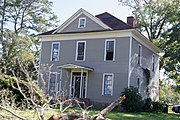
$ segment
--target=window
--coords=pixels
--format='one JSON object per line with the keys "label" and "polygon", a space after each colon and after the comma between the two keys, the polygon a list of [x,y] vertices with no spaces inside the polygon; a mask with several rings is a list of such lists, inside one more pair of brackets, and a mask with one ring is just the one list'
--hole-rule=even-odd
{"label": "window", "polygon": [[107,61],[105,60],[110,60],[114,61],[115,55],[115,40],[106,40],[105,45],[105,56],[104,60]]}
{"label": "window", "polygon": [[50,75],[49,84],[49,91],[55,91],[56,89],[56,81],[57,77],[55,73],[51,73]]}
{"label": "window", "polygon": [[85,54],[86,46],[86,42],[84,41],[79,41],[77,42],[76,51],[76,61],[84,61],[85,59]]}
{"label": "window", "polygon": [[140,66],[141,64],[142,59],[141,61],[142,58],[142,47],[139,43],[138,48],[138,58],[137,62]]}
{"label": "window", "polygon": [[140,92],[140,86],[141,88],[140,78],[138,78],[137,81],[137,87],[139,94]]}
{"label": "window", "polygon": [[79,21],[78,28],[85,28],[86,26],[86,18],[79,18]]}
{"label": "window", "polygon": [[59,55],[60,43],[52,43],[51,56],[51,61],[58,61],[59,59]]}
{"label": "window", "polygon": [[105,95],[112,95],[113,93],[113,79],[114,75],[111,73],[107,74],[106,72],[103,76],[103,89],[102,94]]}
{"label": "window", "polygon": [[152,58],[152,70],[154,73],[155,69],[155,55],[153,55]]}

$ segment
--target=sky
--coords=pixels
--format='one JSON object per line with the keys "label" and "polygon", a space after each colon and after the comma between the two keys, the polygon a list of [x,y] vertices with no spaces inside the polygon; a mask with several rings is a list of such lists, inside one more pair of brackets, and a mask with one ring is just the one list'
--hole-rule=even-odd
{"label": "sky", "polygon": [[60,22],[59,24],[61,24],[70,17],[81,8],[85,9],[87,11],[93,15],[102,14],[100,13],[107,12],[124,21],[125,23],[128,16],[132,16],[132,12],[131,11],[128,7],[120,5],[118,2],[118,0],[50,0],[53,2],[53,6],[52,9],[55,14],[56,15],[57,15]]}

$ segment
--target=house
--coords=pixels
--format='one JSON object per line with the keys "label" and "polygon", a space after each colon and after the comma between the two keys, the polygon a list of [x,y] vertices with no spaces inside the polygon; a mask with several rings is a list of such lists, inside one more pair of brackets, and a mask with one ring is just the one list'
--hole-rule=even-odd
{"label": "house", "polygon": [[48,95],[53,95],[62,94],[71,98],[84,98],[88,99],[93,103],[110,103],[119,97],[124,89],[131,86],[134,86],[138,88],[140,94],[145,98],[149,96],[154,100],[159,100],[159,61],[163,51],[157,47],[144,36],[133,28],[134,18],[129,16],[126,23],[120,20],[107,12],[94,16],[83,9],[80,9],[60,26],[56,29],[40,34],[41,40],[42,41],[40,59],[40,71],[39,86],[43,88]]}

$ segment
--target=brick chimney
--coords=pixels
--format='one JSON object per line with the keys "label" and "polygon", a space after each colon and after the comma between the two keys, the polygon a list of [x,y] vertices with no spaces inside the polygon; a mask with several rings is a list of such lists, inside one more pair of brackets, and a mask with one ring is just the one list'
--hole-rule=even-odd
{"label": "brick chimney", "polygon": [[127,24],[128,24],[133,27],[135,27],[135,18],[133,16],[129,16],[128,18],[127,16]]}

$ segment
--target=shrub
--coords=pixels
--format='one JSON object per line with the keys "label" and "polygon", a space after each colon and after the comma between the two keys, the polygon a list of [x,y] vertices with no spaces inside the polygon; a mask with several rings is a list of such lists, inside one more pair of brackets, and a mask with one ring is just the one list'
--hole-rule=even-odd
{"label": "shrub", "polygon": [[132,86],[129,88],[124,88],[126,89],[122,92],[123,93],[121,94],[126,96],[126,98],[122,103],[122,107],[123,107],[125,111],[130,112],[137,112],[142,111],[143,103],[142,97],[140,93],[139,94],[138,89]]}
{"label": "shrub", "polygon": [[152,112],[153,108],[153,103],[151,99],[152,98],[148,98],[144,100],[144,105],[143,110],[146,112]]}

